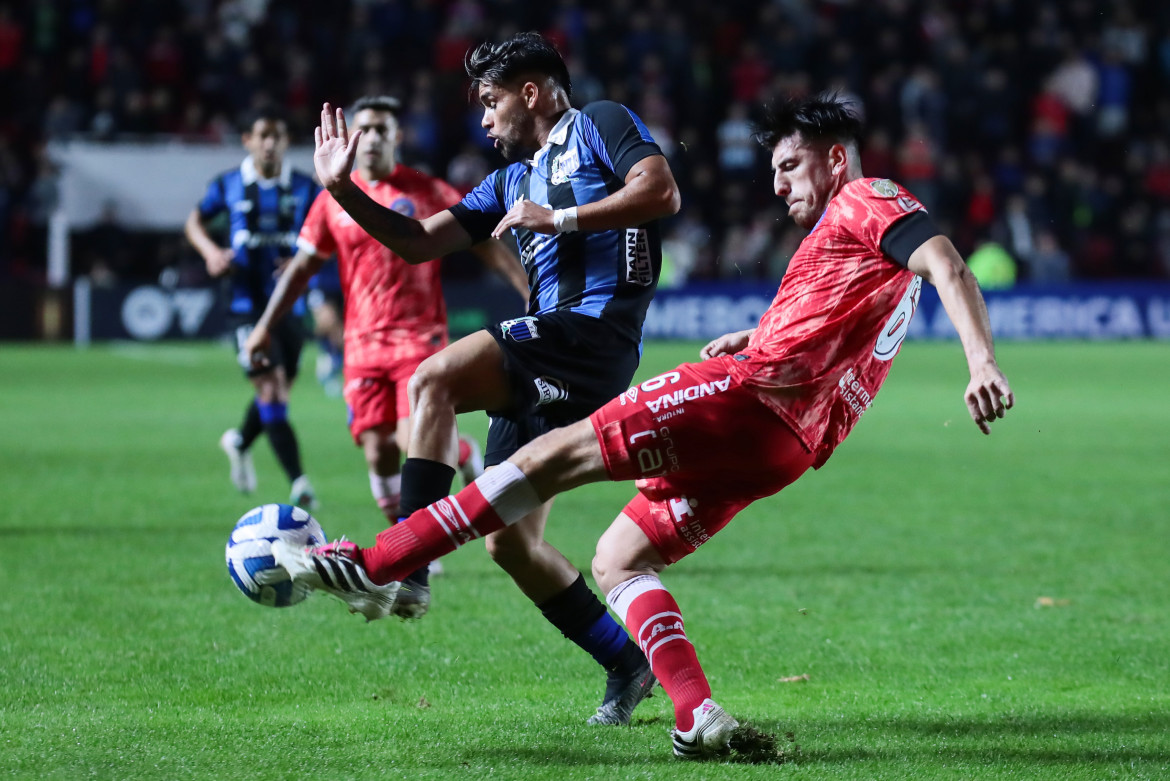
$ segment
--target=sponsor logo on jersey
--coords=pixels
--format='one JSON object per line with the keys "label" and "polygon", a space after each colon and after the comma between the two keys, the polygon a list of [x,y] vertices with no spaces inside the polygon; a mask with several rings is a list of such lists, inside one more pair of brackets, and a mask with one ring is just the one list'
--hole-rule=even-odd
{"label": "sponsor logo on jersey", "polygon": [[408,217],[414,217],[416,210],[413,201],[406,197],[399,197],[392,202],[389,207],[391,210]]}
{"label": "sponsor logo on jersey", "polygon": [[856,415],[860,416],[873,404],[873,397],[869,390],[862,385],[856,376],[855,369],[851,367],[840,379],[838,385],[843,398]]}
{"label": "sponsor logo on jersey", "polygon": [[656,430],[652,429],[638,432],[629,437],[630,446],[639,469],[640,477],[645,478],[661,476],[679,470],[680,464],[669,427],[663,426]]}
{"label": "sponsor logo on jersey", "polygon": [[563,184],[569,181],[574,173],[579,169],[580,165],[578,150],[574,147],[553,158],[551,166],[550,184],[555,185]]}
{"label": "sponsor logo on jersey", "polygon": [[503,336],[517,342],[523,342],[541,338],[538,332],[536,317],[523,317],[501,322],[500,326]]}
{"label": "sponsor logo on jersey", "polygon": [[878,196],[885,198],[892,198],[898,195],[899,190],[897,185],[888,179],[879,179],[870,182],[870,186]]}
{"label": "sponsor logo on jersey", "polygon": [[722,379],[690,386],[645,401],[646,406],[651,412],[656,414],[664,410],[681,406],[686,402],[728,390],[731,379],[729,375]]}
{"label": "sponsor logo on jersey", "polygon": [[537,406],[541,406],[552,403],[567,400],[569,396],[568,388],[567,384],[560,380],[555,378],[544,376],[534,378],[534,383],[537,389],[538,395]]}
{"label": "sponsor logo on jersey", "polygon": [[626,229],[625,246],[626,268],[626,282],[643,286],[650,286],[653,282],[653,266],[650,254],[648,235],[644,229],[636,228]]}
{"label": "sponsor logo on jersey", "polygon": [[245,248],[254,249],[265,247],[291,248],[296,245],[297,234],[293,232],[267,233],[255,234],[247,230],[238,230],[232,234],[232,248],[237,249]]}
{"label": "sponsor logo on jersey", "polygon": [[710,534],[704,529],[701,521],[696,517],[694,510],[698,505],[698,501],[684,496],[671,499],[667,502],[677,530],[680,536],[693,548],[697,548],[710,539]]}
{"label": "sponsor logo on jersey", "polygon": [[234,203],[231,207],[233,211],[245,214],[250,213],[254,207],[254,204],[250,201],[242,200]]}

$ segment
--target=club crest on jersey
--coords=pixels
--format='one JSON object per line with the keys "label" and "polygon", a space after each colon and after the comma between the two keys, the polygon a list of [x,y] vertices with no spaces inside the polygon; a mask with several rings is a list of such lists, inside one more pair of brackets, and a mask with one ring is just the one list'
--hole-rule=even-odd
{"label": "club crest on jersey", "polygon": [[557,185],[567,183],[580,166],[580,159],[576,147],[570,149],[553,159],[551,167],[550,184]]}
{"label": "club crest on jersey", "polygon": [[505,338],[509,338],[516,342],[521,342],[533,340],[540,338],[537,326],[537,320],[533,317],[524,317],[500,322],[501,333]]}
{"label": "club crest on jersey", "polygon": [[564,401],[568,399],[569,395],[567,383],[552,377],[542,376],[534,379],[534,383],[537,389],[538,395],[537,406],[541,406],[560,401]]}
{"label": "club crest on jersey", "polygon": [[892,198],[898,195],[898,186],[888,179],[879,179],[870,182],[870,186],[878,196],[885,198]]}
{"label": "club crest on jersey", "polygon": [[415,213],[415,205],[409,198],[403,197],[399,197],[392,202],[389,207],[391,210],[408,217],[414,217]]}

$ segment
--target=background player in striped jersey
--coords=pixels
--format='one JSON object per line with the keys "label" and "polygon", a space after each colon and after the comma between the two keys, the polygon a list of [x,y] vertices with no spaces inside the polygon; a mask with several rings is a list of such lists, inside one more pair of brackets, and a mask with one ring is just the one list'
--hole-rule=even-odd
{"label": "background player in striped jersey", "polygon": [[[243,349],[258,366],[267,363],[273,323],[278,323],[322,270],[327,259],[336,253],[345,309],[344,394],[349,410],[351,434],[366,457],[372,494],[387,519],[394,523],[399,515],[401,453],[405,452],[410,438],[410,410],[406,384],[422,360],[448,345],[447,322],[438,263],[409,264],[368,234],[346,214],[326,190],[317,196],[298,237],[298,252],[284,272]],[[446,183],[397,162],[397,150],[402,134],[398,121],[401,103],[393,97],[360,98],[349,111],[361,132],[352,182],[377,202],[400,213],[423,219],[458,202],[462,195]],[[502,275],[526,301],[528,293],[527,278],[515,255],[497,240],[487,240],[471,248],[487,266]],[[458,465],[467,483],[483,472],[478,445],[471,439],[460,441]],[[411,618],[409,596],[395,605],[396,613]]]}
{"label": "background player in striped jersey", "polygon": [[[290,314],[273,325],[272,362],[263,366],[254,365],[242,347],[274,287],[278,270],[293,254],[297,235],[319,188],[310,176],[282,164],[290,139],[285,121],[275,110],[263,109],[254,114],[241,138],[248,155],[238,169],[224,172],[211,181],[203,198],[185,221],[185,236],[204,258],[209,275],[229,278],[229,321],[234,329],[239,362],[256,390],[239,427],[224,432],[219,444],[229,457],[232,481],[239,490],[249,494],[257,486],[249,447],[264,432],[291,484],[290,501],[303,507],[315,507],[317,497],[303,468],[297,438],[288,418],[289,390],[297,375],[304,341],[303,302],[298,301]],[[229,247],[220,247],[203,223],[225,213],[228,218]]]}
{"label": "background player in striped jersey", "polygon": [[[751,502],[778,492],[809,469],[822,466],[872,403],[904,338],[924,279],[933,283],[960,337],[971,377],[963,397],[971,417],[983,433],[1014,404],[1013,393],[996,362],[986,308],[974,276],[913,195],[889,180],[863,178],[858,153],[861,124],[845,105],[832,98],[811,98],[770,108],[758,135],[771,152],[775,194],[785,199],[794,222],[811,231],[795,254],[775,298],[757,328],[720,337],[703,348],[701,363],[686,364],[628,390],[584,421],[543,435],[454,497],[441,501],[381,534],[372,549],[344,543],[298,551],[281,548],[275,555],[296,580],[327,589],[358,607],[370,607],[370,593],[392,596],[394,584],[416,566],[469,540],[511,524],[561,491],[598,480],[636,480],[638,493],[600,539],[592,569],[610,604],[637,638],[675,707],[674,754],[687,758],[717,757],[729,751],[738,723],[711,699],[711,690],[686,631],[678,605],[659,579],[659,572],[699,547]],[[314,564],[339,567],[360,587],[320,579]]]}
{"label": "background player in striped jersey", "polygon": [[[394,212],[371,199],[347,176],[362,134],[349,135],[342,113],[325,108],[317,135],[316,168],[321,181],[358,224],[409,262],[422,262],[510,232],[517,243],[531,288],[528,315],[462,339],[422,363],[411,382],[414,431],[402,473],[402,512],[406,515],[446,496],[452,483],[449,433],[459,412],[487,410],[491,420],[485,461],[491,467],[546,430],[583,419],[629,384],[639,360],[642,322],[658,280],[662,247],[656,220],[677,212],[681,200],[667,161],[642,122],[624,106],[604,100],[577,110],[570,108],[571,80],[560,54],[537,33],[524,33],[498,44],[484,43],[467,56],[467,70],[484,112],[482,125],[511,165],[490,175],[456,206],[419,221]],[[627,724],[633,709],[655,683],[644,657],[569,561],[542,538],[549,505],[530,508],[523,521],[488,538],[488,550],[550,622],[607,668],[606,694],[591,723]],[[402,592],[428,594],[424,569],[407,579]]]}

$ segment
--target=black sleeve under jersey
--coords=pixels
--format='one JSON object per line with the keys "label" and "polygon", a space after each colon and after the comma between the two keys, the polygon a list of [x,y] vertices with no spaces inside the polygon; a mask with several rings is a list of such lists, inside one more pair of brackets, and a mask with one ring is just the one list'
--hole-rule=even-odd
{"label": "black sleeve under jersey", "polygon": [[458,203],[450,207],[449,211],[472,238],[473,243],[478,243],[490,237],[493,231],[507,210],[505,194],[505,185],[506,169],[500,169],[491,174]]}
{"label": "black sleeve under jersey", "polygon": [[911,213],[899,220],[887,229],[882,237],[880,247],[883,253],[900,265],[907,266],[911,255],[927,240],[942,233],[926,212],[920,210]]}
{"label": "black sleeve under jersey", "polygon": [[644,158],[662,154],[661,149],[653,139],[645,125],[634,113],[621,104],[611,101],[597,101],[586,106],[581,112],[588,121],[582,128],[583,139],[609,166],[619,179],[624,180],[633,166]]}

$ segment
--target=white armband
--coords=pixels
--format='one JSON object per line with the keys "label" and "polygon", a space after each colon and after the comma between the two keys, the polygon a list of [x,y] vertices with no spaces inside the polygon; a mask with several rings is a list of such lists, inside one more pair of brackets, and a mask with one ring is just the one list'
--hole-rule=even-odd
{"label": "white armband", "polygon": [[577,217],[577,207],[571,207],[564,209],[558,209],[553,211],[553,222],[556,233],[561,233],[574,232],[578,230]]}

